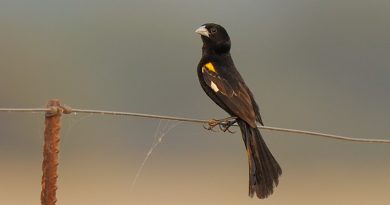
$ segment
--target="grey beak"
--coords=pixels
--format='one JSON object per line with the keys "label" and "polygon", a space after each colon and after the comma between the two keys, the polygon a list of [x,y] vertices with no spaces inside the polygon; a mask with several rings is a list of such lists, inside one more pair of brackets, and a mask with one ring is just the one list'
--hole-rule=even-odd
{"label": "grey beak", "polygon": [[210,33],[209,32],[205,26],[202,26],[195,30],[196,34],[197,33],[204,36],[209,37]]}

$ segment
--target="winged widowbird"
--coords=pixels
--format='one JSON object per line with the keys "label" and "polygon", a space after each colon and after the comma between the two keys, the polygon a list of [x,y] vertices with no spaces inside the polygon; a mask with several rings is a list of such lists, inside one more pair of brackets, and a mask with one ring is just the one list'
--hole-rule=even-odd
{"label": "winged widowbird", "polygon": [[257,126],[257,122],[264,125],[256,102],[252,93],[247,86],[235,66],[230,53],[231,43],[230,38],[227,32],[222,26],[212,23],[206,23],[194,31],[200,35],[203,42],[202,52],[202,56],[197,68],[197,72],[201,87],[210,98],[220,107],[233,117],[236,117],[235,121],[240,128],[247,152],[249,168],[249,196],[253,197],[255,193],[258,198],[266,198],[273,193],[274,189],[278,184],[282,171],[280,166],[268,148]]}

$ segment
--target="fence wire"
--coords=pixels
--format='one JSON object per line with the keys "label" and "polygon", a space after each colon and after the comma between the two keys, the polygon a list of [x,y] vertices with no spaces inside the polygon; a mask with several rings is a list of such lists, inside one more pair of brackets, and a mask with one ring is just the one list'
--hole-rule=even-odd
{"label": "fence wire", "polygon": [[[38,108],[0,108],[0,112],[22,112],[33,113],[44,112],[47,114],[54,114],[60,112],[65,114],[78,113],[97,114],[104,115],[125,116],[136,117],[140,117],[154,119],[159,119],[177,121],[193,123],[197,123],[206,124],[210,122],[210,120],[199,119],[170,116],[149,114],[141,113],[127,112],[107,111],[101,110],[79,109],[73,109],[67,106],[60,106],[62,107]],[[375,143],[390,144],[390,140],[386,139],[357,138],[325,133],[310,131],[294,129],[258,125],[258,128],[265,130],[275,131],[282,132],[308,135],[327,138],[354,142],[369,143]]]}

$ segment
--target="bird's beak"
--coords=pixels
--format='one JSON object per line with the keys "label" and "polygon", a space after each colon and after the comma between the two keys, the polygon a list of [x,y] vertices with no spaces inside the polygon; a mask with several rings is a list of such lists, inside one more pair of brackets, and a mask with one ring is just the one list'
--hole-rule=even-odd
{"label": "bird's beak", "polygon": [[210,34],[206,27],[204,26],[202,26],[195,30],[196,34],[197,33],[204,36],[209,37],[209,33]]}

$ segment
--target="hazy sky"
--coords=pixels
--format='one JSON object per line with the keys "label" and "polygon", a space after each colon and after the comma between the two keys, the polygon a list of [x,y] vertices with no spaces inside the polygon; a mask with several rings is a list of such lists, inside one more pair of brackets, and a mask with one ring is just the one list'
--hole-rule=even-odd
{"label": "hazy sky", "polygon": [[[229,33],[232,41],[232,55],[239,70],[256,97],[265,125],[309,130],[365,138],[390,138],[390,79],[390,1],[333,0],[323,1],[315,0],[209,1],[91,1],[0,0],[0,107],[43,107],[49,99],[56,98],[73,108],[99,109],[169,115],[206,119],[227,117],[225,113],[208,99],[199,86],[195,68],[201,56],[201,39],[193,31],[205,22],[214,22],[223,25]],[[390,145],[362,144],[330,140],[307,136],[263,131],[267,143],[284,170],[280,185],[269,199],[261,201],[247,197],[248,168],[244,146],[240,134],[214,133],[205,130],[198,124],[181,123],[169,132],[151,155],[132,190],[131,185],[138,169],[155,139],[158,120],[80,114],[63,117],[59,175],[58,204],[299,204],[388,204],[390,184]],[[39,204],[44,115],[40,114],[0,113],[0,204]],[[176,123],[162,121],[157,133]]]}

